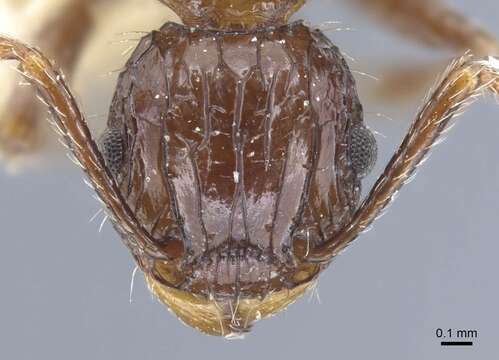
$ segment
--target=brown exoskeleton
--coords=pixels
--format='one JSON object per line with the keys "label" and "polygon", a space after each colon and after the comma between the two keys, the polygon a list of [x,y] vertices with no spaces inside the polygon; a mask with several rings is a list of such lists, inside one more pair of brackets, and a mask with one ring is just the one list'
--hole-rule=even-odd
{"label": "brown exoskeleton", "polygon": [[[152,292],[185,322],[208,334],[230,336],[248,331],[253,322],[279,311],[306,291],[335,256],[365,230],[389,203],[393,196],[409,178],[455,115],[482,89],[499,91],[499,61],[493,57],[478,59],[466,54],[451,65],[420,112],[399,149],[365,200],[360,201],[361,180],[371,169],[376,158],[376,141],[363,122],[362,109],[356,93],[354,80],[340,52],[320,31],[311,29],[299,22],[287,24],[287,18],[305,2],[300,0],[250,1],[185,1],[163,0],[182,17],[184,25],[169,23],[143,38],[121,75],[110,112],[108,126],[98,146],[94,141],[61,73],[37,50],[11,39],[0,37],[0,58],[19,60],[21,73],[36,87],[53,113],[58,129],[107,208],[107,212],[144,274]],[[493,41],[482,34],[476,34],[477,43]]]}

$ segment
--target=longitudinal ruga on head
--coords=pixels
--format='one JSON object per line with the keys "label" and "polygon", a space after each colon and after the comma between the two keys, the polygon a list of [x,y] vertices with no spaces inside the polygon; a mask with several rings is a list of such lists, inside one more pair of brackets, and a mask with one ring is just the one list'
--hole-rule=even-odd
{"label": "longitudinal ruga on head", "polygon": [[162,0],[180,16],[184,24],[169,23],[143,37],[119,77],[105,133],[95,142],[60,72],[37,50],[12,39],[0,37],[0,58],[18,60],[21,72],[37,89],[52,111],[59,131],[106,207],[107,213],[144,274],[151,291],[186,323],[207,334],[234,337],[248,332],[254,322],[282,310],[315,284],[319,275],[337,254],[347,246],[374,221],[421,162],[455,115],[484,88],[495,92],[499,89],[499,64],[496,58],[479,59],[467,54],[452,64],[422,108],[401,145],[366,198],[361,200],[361,181],[372,169],[377,157],[376,139],[364,123],[362,106],[357,95],[354,79],[342,54],[321,31],[309,28],[300,21],[288,23],[289,16],[303,5],[304,1],[239,1],[221,0],[184,1]]}

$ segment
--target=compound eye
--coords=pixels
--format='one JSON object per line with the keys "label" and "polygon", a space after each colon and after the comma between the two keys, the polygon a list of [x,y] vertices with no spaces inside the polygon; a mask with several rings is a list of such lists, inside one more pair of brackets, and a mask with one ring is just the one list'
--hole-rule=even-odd
{"label": "compound eye", "polygon": [[362,178],[368,175],[373,168],[376,162],[378,150],[376,140],[372,132],[366,127],[362,125],[354,126],[351,131],[348,143],[348,153],[351,164],[358,177]]}
{"label": "compound eye", "polygon": [[111,171],[111,172],[115,178],[119,175],[123,164],[124,158],[124,145],[123,136],[121,130],[114,128],[107,128],[99,140],[99,146],[106,163],[106,165]]}

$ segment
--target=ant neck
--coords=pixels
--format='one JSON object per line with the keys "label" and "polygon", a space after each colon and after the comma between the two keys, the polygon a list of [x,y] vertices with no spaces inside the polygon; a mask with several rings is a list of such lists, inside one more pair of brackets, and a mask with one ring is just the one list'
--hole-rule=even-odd
{"label": "ant neck", "polygon": [[284,25],[288,22],[289,17],[304,5],[305,0],[275,0],[271,1],[255,0],[199,0],[195,1],[175,0],[160,0],[174,11],[182,20],[185,25],[191,27],[208,28],[228,30],[246,30],[250,29]]}

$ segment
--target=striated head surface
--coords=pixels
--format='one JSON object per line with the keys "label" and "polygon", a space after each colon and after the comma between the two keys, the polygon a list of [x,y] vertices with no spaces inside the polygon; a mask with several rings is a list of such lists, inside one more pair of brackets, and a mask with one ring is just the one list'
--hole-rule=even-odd
{"label": "striated head surface", "polygon": [[[305,291],[325,267],[301,261],[308,251],[334,237],[348,222],[358,207],[361,177],[373,156],[364,156],[364,138],[362,108],[358,100],[352,75],[338,49],[319,31],[313,31],[299,22],[272,29],[259,29],[230,32],[195,29],[171,23],[143,38],[120,77],[118,87],[112,104],[104,143],[106,160],[113,171],[126,205],[157,248],[164,252],[168,259],[160,259],[143,254],[125,237],[126,242],[146,275],[152,291],[187,323],[213,334],[224,335],[230,333],[227,318],[231,306],[237,303],[246,310],[240,316],[238,332],[244,332],[258,316],[250,308],[254,306],[263,317],[284,307]],[[222,319],[223,326],[198,321],[206,317]],[[215,304],[225,304],[215,312]]]}
{"label": "striated head surface", "polygon": [[160,0],[177,13],[185,25],[205,28],[228,29],[246,29],[258,27],[275,26],[279,26],[287,23],[289,17],[301,7],[305,2],[305,0],[275,0],[271,1],[255,0],[198,0],[194,1],[176,0]]}

